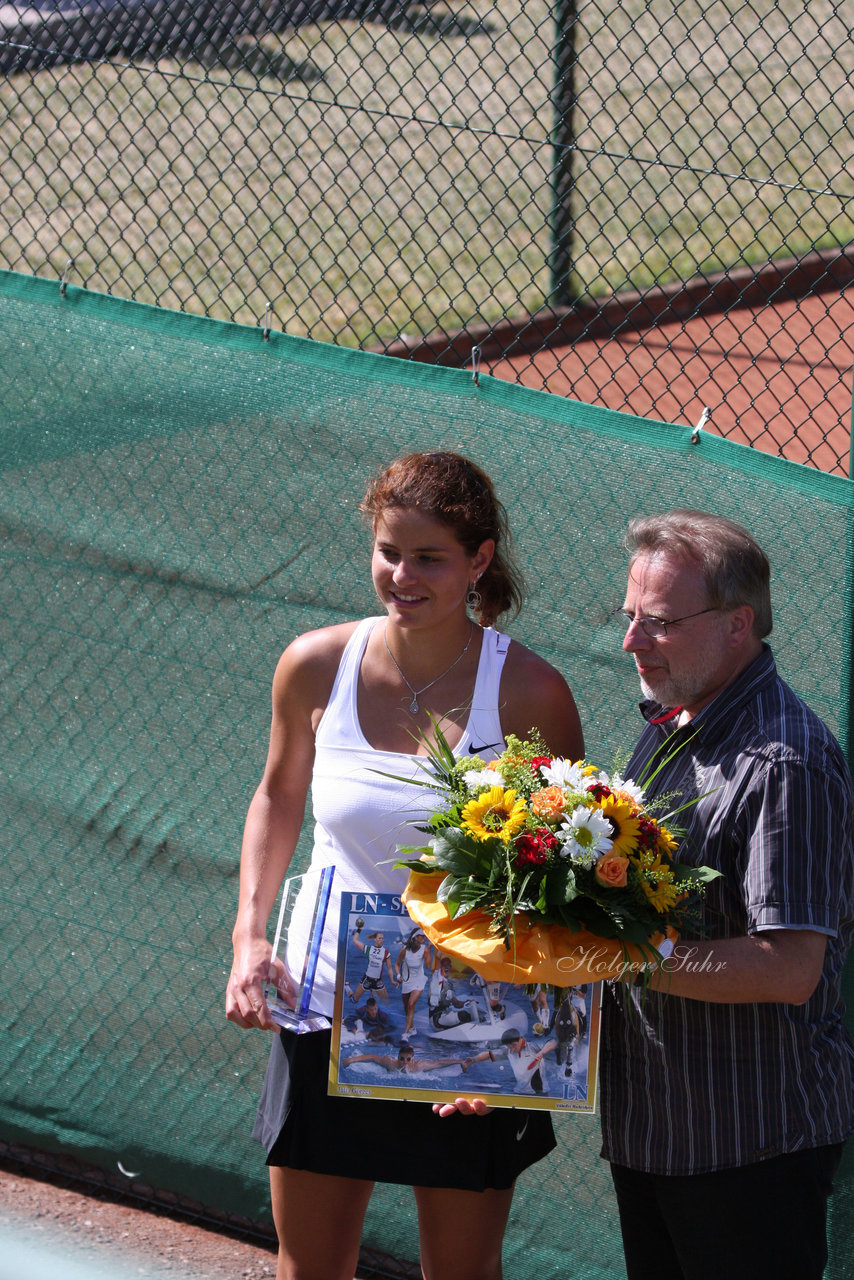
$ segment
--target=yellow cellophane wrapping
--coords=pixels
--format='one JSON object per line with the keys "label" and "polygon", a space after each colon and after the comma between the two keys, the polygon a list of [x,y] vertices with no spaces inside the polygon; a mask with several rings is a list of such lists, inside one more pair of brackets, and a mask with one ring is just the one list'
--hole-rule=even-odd
{"label": "yellow cellophane wrapping", "polygon": [[[490,917],[480,911],[472,911],[453,919],[436,895],[445,874],[411,873],[403,897],[409,915],[437,948],[461,961],[487,980],[520,984],[541,982],[563,987],[623,976],[636,972],[656,954],[654,950],[665,937],[663,932],[651,938],[648,951],[616,940],[601,939],[585,930],[573,931],[566,927],[533,923],[523,913],[515,917],[515,937],[507,948],[502,937],[490,931]],[[669,928],[666,935],[674,940],[678,935]]]}

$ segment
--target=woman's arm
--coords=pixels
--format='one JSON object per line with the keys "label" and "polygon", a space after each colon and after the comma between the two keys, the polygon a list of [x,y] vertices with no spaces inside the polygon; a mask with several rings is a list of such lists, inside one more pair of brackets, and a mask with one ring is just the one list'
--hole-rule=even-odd
{"label": "woman's arm", "polygon": [[266,935],[267,923],[298,840],[311,779],[314,756],[314,732],[330,693],[344,641],[339,633],[348,628],[332,628],[302,636],[290,645],[278,663],[273,683],[270,744],[263,777],[250,803],[244,829],[240,868],[238,912],[233,934],[234,959],[226,995],[226,1016],[239,1026],[278,1030],[264,1001],[263,988],[269,974],[271,948]]}

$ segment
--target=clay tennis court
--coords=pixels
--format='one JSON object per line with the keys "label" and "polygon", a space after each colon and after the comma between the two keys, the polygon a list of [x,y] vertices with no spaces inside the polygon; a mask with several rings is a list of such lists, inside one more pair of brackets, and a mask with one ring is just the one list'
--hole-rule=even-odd
{"label": "clay tennis court", "polygon": [[854,299],[843,290],[810,295],[757,309],[738,307],[724,313],[700,315],[693,319],[665,321],[653,328],[551,348],[542,353],[484,361],[493,375],[617,410],[694,427],[707,406],[712,412],[707,428],[726,437],[837,474],[847,475],[852,411],[852,350],[854,346]]}
{"label": "clay tennis court", "polygon": [[758,269],[747,267],[526,316],[413,338],[405,336],[381,348],[384,353],[431,363],[469,365],[474,345],[480,349],[482,371],[535,389],[693,429],[709,409],[705,430],[833,474],[848,476],[852,409],[852,352],[854,348],[854,253],[848,248],[813,251],[801,258],[770,261]]}

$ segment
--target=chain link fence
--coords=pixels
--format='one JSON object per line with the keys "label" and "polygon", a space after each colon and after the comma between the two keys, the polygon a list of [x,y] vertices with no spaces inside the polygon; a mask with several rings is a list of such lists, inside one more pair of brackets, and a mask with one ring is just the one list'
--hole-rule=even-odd
{"label": "chain link fence", "polygon": [[[309,629],[376,612],[369,571],[370,539],[357,507],[369,476],[389,458],[414,448],[456,447],[485,465],[505,502],[528,589],[525,610],[508,628],[565,672],[578,700],[590,757],[606,768],[637,736],[637,677],[610,614],[626,584],[621,532],[654,494],[661,509],[682,503],[740,518],[755,532],[774,564],[775,652],[785,677],[851,746],[852,487],[848,481],[706,436],[693,446],[689,432],[455,370],[419,365],[182,314],[18,274],[0,271],[0,538],[4,571],[0,578],[0,807],[7,819],[0,878],[0,1025],[0,1133],[5,1140],[103,1169],[135,1191],[151,1187],[251,1221],[270,1219],[262,1150],[248,1138],[268,1046],[267,1036],[240,1031],[223,1017],[243,820],[269,739],[271,675],[286,640]],[[559,1150],[521,1177],[506,1243],[506,1275],[547,1280],[615,1280],[624,1273],[615,1206],[594,1117],[558,1116]],[[417,1272],[412,1193],[392,1184],[378,1187],[369,1210],[365,1244]],[[854,1250],[854,1168],[846,1169],[834,1200],[832,1280],[850,1280]],[[304,869],[312,835],[307,822],[293,870]]]}
{"label": "chain link fence", "polygon": [[[715,349],[712,373],[732,367],[752,324],[750,364],[761,388],[782,368],[795,385],[821,367],[825,376],[811,395],[781,397],[769,449],[783,453],[797,439],[802,460],[846,475],[852,317],[832,304],[853,276],[850,100],[854,55],[849,26],[834,0],[709,0],[502,0],[233,0],[221,5],[170,0],[15,0],[0,9],[0,268],[55,277],[159,306],[283,329],[290,334],[445,363],[467,361],[473,343],[508,377],[549,388],[542,352],[552,350],[566,394],[655,417],[674,416],[665,388],[686,364],[688,325],[700,315]],[[652,327],[665,337],[670,373],[639,388],[631,348],[604,362],[598,380],[581,379],[587,343],[634,333],[641,344]],[[807,337],[791,359],[774,325],[754,325],[751,316],[806,297],[826,299],[825,324],[802,312]],[[724,404],[713,425],[720,434],[755,440],[758,391],[746,403]],[[650,357],[652,372],[667,365],[657,347]]]}

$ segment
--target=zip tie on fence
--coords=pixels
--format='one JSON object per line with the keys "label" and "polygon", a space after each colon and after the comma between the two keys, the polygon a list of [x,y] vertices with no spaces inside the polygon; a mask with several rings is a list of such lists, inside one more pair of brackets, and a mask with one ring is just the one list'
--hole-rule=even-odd
{"label": "zip tie on fence", "polygon": [[473,345],[471,351],[471,356],[472,376],[475,386],[479,386],[479,375],[481,356],[481,347],[478,345]]}
{"label": "zip tie on fence", "polygon": [[270,341],[270,331],[271,333],[270,321],[272,309],[271,305],[268,301],[265,308],[264,318],[263,339],[265,341]]}
{"label": "zip tie on fence", "polygon": [[60,284],[60,296],[64,298],[66,296],[68,279],[69,272],[73,264],[73,260],[68,258]]}
{"label": "zip tie on fence", "polygon": [[711,408],[705,407],[697,424],[691,433],[690,442],[697,445],[700,441],[700,436],[701,432],[711,418]]}

